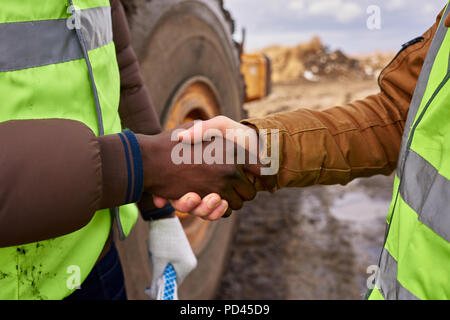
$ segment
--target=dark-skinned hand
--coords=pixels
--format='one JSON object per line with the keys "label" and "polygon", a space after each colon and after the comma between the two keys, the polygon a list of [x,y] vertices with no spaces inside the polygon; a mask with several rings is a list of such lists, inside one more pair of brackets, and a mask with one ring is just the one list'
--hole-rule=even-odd
{"label": "dark-skinned hand", "polygon": [[189,193],[196,193],[202,198],[210,194],[215,193],[228,202],[230,208],[237,211],[243,206],[243,202],[252,200],[256,195],[256,191],[253,185],[248,179],[244,171],[245,166],[236,164],[226,164],[226,153],[234,152],[236,156],[239,146],[233,143],[226,143],[225,139],[217,138],[213,141],[203,142],[200,146],[202,153],[210,144],[221,145],[224,152],[220,157],[224,164],[207,164],[202,158],[202,164],[194,164],[194,152],[198,145],[186,144],[185,148],[191,148],[191,164],[175,164],[172,158],[172,150],[180,143],[176,137],[172,142],[173,131],[182,128],[188,128],[193,125],[190,123],[176,129],[152,136],[137,135],[141,149],[144,172],[144,185],[145,191],[159,197],[167,199],[179,199]]}

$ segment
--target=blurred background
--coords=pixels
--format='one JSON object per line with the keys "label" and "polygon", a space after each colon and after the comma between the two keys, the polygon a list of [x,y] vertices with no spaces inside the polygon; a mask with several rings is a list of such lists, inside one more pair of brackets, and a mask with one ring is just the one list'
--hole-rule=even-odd
{"label": "blurred background", "polygon": [[[421,34],[430,27],[438,13],[443,9],[447,2],[440,0],[429,0],[425,1],[417,0],[224,0],[224,6],[231,12],[236,24],[236,38],[240,39],[239,31],[244,26],[247,30],[247,49],[255,50],[274,45],[294,45],[307,41],[314,35],[318,36],[331,48],[344,50],[348,53],[371,53],[375,51],[395,51],[404,43]],[[367,10],[376,5],[380,9],[381,19],[381,28],[373,30],[367,28],[367,20],[370,15]]]}
{"label": "blurred background", "polygon": [[[282,190],[273,195],[263,193],[239,212],[239,221],[231,251],[230,261],[220,286],[218,298],[225,299],[362,299],[366,293],[367,267],[378,264],[378,257],[384,240],[385,220],[391,197],[393,177],[379,176],[367,179],[359,179],[346,186],[316,186],[311,188]],[[262,117],[273,113],[301,108],[322,109],[344,104],[377,92],[377,78],[381,71],[392,59],[403,43],[423,34],[435,21],[437,15],[447,1],[394,0],[390,1],[360,0],[225,0],[224,4],[233,17],[237,26],[234,37],[239,42],[243,40],[241,29],[246,28],[245,51],[266,54],[272,61],[272,92],[267,98],[243,105],[250,117]],[[369,20],[375,14],[379,13],[380,21]]]}

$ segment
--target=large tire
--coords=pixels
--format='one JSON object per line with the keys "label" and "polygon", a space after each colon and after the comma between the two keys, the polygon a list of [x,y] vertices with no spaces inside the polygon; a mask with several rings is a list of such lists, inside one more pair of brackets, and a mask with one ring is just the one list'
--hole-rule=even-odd
{"label": "large tire", "polygon": [[[162,124],[167,127],[174,125],[169,121],[182,122],[184,118],[191,120],[195,118],[207,118],[220,113],[237,120],[243,117],[244,86],[240,71],[240,60],[238,48],[231,37],[234,27],[230,15],[223,8],[222,0],[137,0],[128,2],[127,8],[132,35],[133,45],[140,61],[145,82],[148,88],[154,105],[161,118]],[[236,216],[210,225],[202,235],[209,241],[193,245],[199,263],[197,269],[192,272],[180,289],[180,298],[185,299],[210,299],[214,298],[226,265],[236,223]],[[148,271],[140,269],[148,269],[148,258],[146,254],[146,225],[140,220],[131,237],[118,246],[124,267],[129,299],[142,299],[145,286],[149,284],[150,278]],[[174,110],[177,99],[184,94],[184,88],[195,82],[197,87],[207,87],[210,96],[205,99],[214,100],[217,105],[217,112],[210,111],[192,112],[188,110]],[[195,108],[195,101],[182,101],[181,108]]]}

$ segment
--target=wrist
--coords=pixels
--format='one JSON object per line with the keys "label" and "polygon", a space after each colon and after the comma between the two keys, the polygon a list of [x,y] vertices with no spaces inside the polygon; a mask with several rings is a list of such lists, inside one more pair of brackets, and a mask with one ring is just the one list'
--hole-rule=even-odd
{"label": "wrist", "polygon": [[145,135],[141,134],[137,134],[136,137],[141,149],[141,155],[143,167],[143,182],[144,190],[149,190],[153,187],[154,183],[152,179],[153,174],[151,173],[155,170],[153,162],[154,156],[157,151],[155,150],[156,144],[156,137],[154,136]]}
{"label": "wrist", "polygon": [[119,134],[102,136],[97,138],[100,146],[100,154],[102,162],[102,195],[98,205],[99,209],[110,208],[136,202],[140,199],[143,191],[143,177],[142,160],[140,148],[135,136],[130,130]]}

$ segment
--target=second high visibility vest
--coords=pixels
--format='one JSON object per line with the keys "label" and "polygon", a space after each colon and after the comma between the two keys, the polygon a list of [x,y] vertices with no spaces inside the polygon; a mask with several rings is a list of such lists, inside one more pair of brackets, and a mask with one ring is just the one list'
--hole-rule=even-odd
{"label": "second high visibility vest", "polygon": [[447,5],[423,66],[411,104],[405,128],[395,180],[393,198],[387,219],[388,224],[386,241],[382,252],[374,289],[368,292],[368,299],[450,299],[450,123],[450,33],[443,23],[449,14],[450,7]]}

